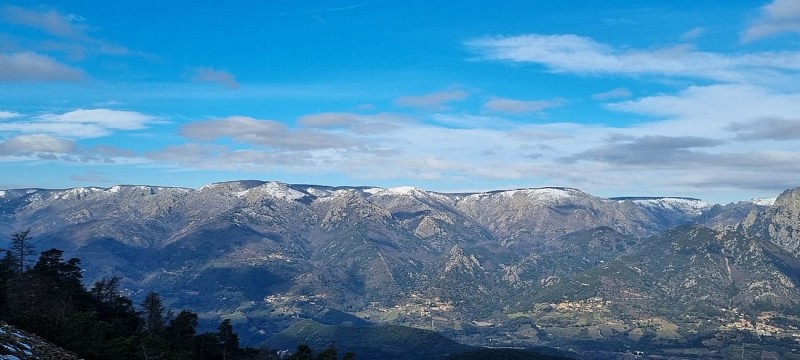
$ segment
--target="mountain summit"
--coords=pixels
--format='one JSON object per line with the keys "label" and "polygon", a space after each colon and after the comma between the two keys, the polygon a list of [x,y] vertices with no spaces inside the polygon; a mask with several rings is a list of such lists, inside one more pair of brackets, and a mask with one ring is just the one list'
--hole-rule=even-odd
{"label": "mountain summit", "polygon": [[141,186],[55,190],[35,189],[6,190],[0,197],[0,230],[8,232],[30,228],[38,249],[57,247],[86,260],[86,280],[119,274],[134,298],[152,290],[159,291],[172,307],[196,309],[209,322],[230,317],[242,330],[243,341],[260,342],[285,329],[296,316],[331,325],[375,323],[399,324],[436,330],[471,344],[517,346],[570,344],[584,349],[588,340],[623,346],[687,346],[704,341],[710,343],[733,330],[791,339],[800,320],[788,310],[800,304],[798,267],[799,189],[783,192],[771,207],[750,202],[713,206],[691,198],[599,198],[573,188],[536,188],[467,193],[438,193],[415,188],[338,187],[255,181],[215,183],[196,189]]}

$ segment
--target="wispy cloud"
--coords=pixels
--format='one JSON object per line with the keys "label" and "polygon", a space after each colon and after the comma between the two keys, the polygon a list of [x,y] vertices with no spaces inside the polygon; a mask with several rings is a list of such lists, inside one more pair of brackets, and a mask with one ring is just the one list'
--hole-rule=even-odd
{"label": "wispy cloud", "polygon": [[197,82],[215,83],[230,89],[237,89],[241,86],[236,80],[235,76],[228,71],[215,69],[211,67],[201,67],[195,69],[191,77],[191,80]]}
{"label": "wispy cloud", "polygon": [[656,168],[667,166],[673,166],[677,163],[693,162],[698,157],[698,153],[692,149],[718,146],[725,142],[717,139],[705,138],[693,136],[682,136],[674,137],[666,136],[648,135],[636,138],[624,136],[624,140],[612,140],[609,144],[587,150],[569,157],[572,160],[590,160],[616,164],[631,165],[645,165],[649,167]]}
{"label": "wispy cloud", "polygon": [[40,152],[51,153],[67,153],[72,152],[75,148],[75,142],[46,135],[21,135],[19,136],[11,137],[0,143],[0,155],[21,155]]}
{"label": "wispy cloud", "polygon": [[513,114],[519,114],[540,112],[547,109],[559,107],[564,104],[564,100],[560,99],[526,101],[527,100],[518,100],[498,97],[494,97],[484,103],[483,108],[486,111]]}
{"label": "wispy cloud", "polygon": [[697,40],[700,36],[704,34],[706,30],[704,28],[700,27],[695,27],[681,34],[680,38],[682,41],[689,42]]}
{"label": "wispy cloud", "polygon": [[766,37],[783,33],[792,32],[800,32],[800,2],[793,0],[774,0],[760,8],[760,15],[750,26],[746,28],[742,35],[743,42],[751,42]]}
{"label": "wispy cloud", "polygon": [[95,38],[89,34],[91,28],[82,16],[74,14],[65,14],[51,8],[43,7],[28,8],[13,6],[0,7],[0,20],[43,32],[45,36],[30,36],[22,32],[13,41],[15,47],[26,51],[38,53],[47,53],[53,55],[57,53],[63,54],[71,61],[81,61],[91,54],[98,54],[116,56],[125,56],[133,54],[151,58],[153,55],[133,52],[126,47]]}
{"label": "wispy cloud", "polygon": [[466,45],[487,60],[495,60],[539,64],[554,72],[563,73],[593,74],[645,75],[706,79],[729,82],[751,82],[768,81],[779,74],[787,72],[794,73],[800,71],[800,52],[778,52],[732,55],[699,51],[687,45],[653,49],[618,48],[595,41],[589,38],[570,34],[562,35],[532,35],[504,37],[499,36],[485,37],[467,41]]}
{"label": "wispy cloud", "polygon": [[85,26],[79,21],[83,18],[73,15],[64,15],[52,9],[45,9],[39,8],[34,10],[13,6],[9,6],[0,11],[4,20],[37,29],[58,37],[78,39],[86,38],[85,31]]}
{"label": "wispy cloud", "polygon": [[340,113],[322,113],[305,115],[300,117],[297,121],[298,125],[305,127],[322,128],[349,127],[359,122],[359,115],[352,113]]}
{"label": "wispy cloud", "polygon": [[137,112],[106,109],[79,109],[64,113],[51,113],[32,116],[18,116],[9,121],[0,122],[0,131],[28,134],[45,134],[62,137],[75,138],[96,138],[110,135],[114,131],[126,131],[146,129],[151,124],[164,123],[163,119]]}
{"label": "wispy cloud", "polygon": [[49,57],[31,52],[20,52],[22,53],[4,54],[0,54],[0,81],[21,82],[80,81],[84,79],[84,75],[83,71],[61,63]]}
{"label": "wispy cloud", "polygon": [[19,117],[22,115],[20,114],[15,112],[7,111],[0,111],[0,119],[9,119]]}
{"label": "wispy cloud", "polygon": [[466,99],[469,95],[469,93],[460,89],[448,89],[422,95],[412,96],[406,96],[395,99],[394,104],[398,106],[420,108],[430,110],[444,110],[448,108],[448,104]]}
{"label": "wispy cloud", "polygon": [[634,95],[626,88],[617,88],[604,92],[591,95],[593,99],[598,100],[606,100],[613,99],[628,98]]}
{"label": "wispy cloud", "polygon": [[726,128],[736,133],[736,138],[743,140],[796,140],[800,139],[800,118],[789,119],[781,118],[760,118],[744,122],[733,122]]}
{"label": "wispy cloud", "polygon": [[301,150],[343,148],[354,146],[354,141],[330,132],[322,132],[304,129],[290,129],[283,123],[271,120],[263,120],[241,116],[234,116],[226,118],[198,121],[181,127],[181,135],[189,139],[209,141],[224,138],[229,138],[241,143],[276,149]]}

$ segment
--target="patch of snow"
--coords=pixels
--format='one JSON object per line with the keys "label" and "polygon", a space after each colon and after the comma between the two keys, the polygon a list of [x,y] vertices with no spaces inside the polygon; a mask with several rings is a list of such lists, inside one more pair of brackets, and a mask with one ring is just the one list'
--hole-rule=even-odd
{"label": "patch of snow", "polygon": [[541,200],[550,201],[569,198],[574,196],[573,191],[569,189],[557,188],[532,188],[528,189],[521,189],[504,191],[499,194],[502,196],[509,197],[513,197],[518,194],[527,195],[525,196],[535,197]]}
{"label": "patch of snow", "polygon": [[395,195],[414,195],[425,194],[424,190],[415,187],[407,186],[400,187],[396,187],[383,189],[382,190],[371,194],[380,196]]}
{"label": "patch of snow", "polygon": [[121,189],[122,187],[118,185],[116,185],[112,187],[107,191],[110,193],[118,193]]}
{"label": "patch of snow", "polygon": [[307,195],[291,188],[282,183],[274,182],[269,182],[262,185],[246,190],[238,192],[236,196],[242,197],[251,192],[255,192],[261,195],[288,200],[296,200],[304,197]]}
{"label": "patch of snow", "polygon": [[676,198],[668,198],[642,199],[631,200],[635,203],[641,206],[653,208],[659,208],[690,213],[696,215],[700,215],[704,211],[710,208],[711,205],[701,200],[696,199]]}
{"label": "patch of snow", "polygon": [[317,188],[309,187],[305,189],[306,192],[317,197],[326,197],[330,195],[332,193],[329,191],[323,190]]}
{"label": "patch of snow", "polygon": [[66,190],[55,194],[53,198],[57,200],[63,200],[76,199],[95,193],[99,191],[103,191],[102,189],[93,187],[80,187]]}
{"label": "patch of snow", "polygon": [[5,191],[0,190],[0,197],[4,197],[6,193]]}
{"label": "patch of snow", "polygon": [[13,355],[0,355],[0,360],[20,360],[19,358]]}
{"label": "patch of snow", "polygon": [[756,205],[765,206],[770,206],[774,205],[774,204],[777,199],[777,197],[765,197],[763,198],[754,198],[749,201],[750,202]]}
{"label": "patch of snow", "polygon": [[364,192],[373,195],[387,190],[388,189],[377,187],[372,187],[374,188],[363,189]]}

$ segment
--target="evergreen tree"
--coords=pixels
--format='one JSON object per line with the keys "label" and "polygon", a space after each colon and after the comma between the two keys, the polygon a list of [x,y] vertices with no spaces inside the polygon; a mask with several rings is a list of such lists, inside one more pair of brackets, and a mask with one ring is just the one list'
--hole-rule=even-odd
{"label": "evergreen tree", "polygon": [[198,322],[198,315],[186,310],[182,310],[175,318],[171,320],[165,331],[165,337],[167,341],[169,350],[169,358],[177,360],[189,359],[193,359],[195,355],[196,341],[195,342],[196,329]]}
{"label": "evergreen tree", "polygon": [[143,309],[144,321],[143,336],[139,347],[141,357],[147,360],[164,358],[167,352],[167,344],[164,338],[165,322],[166,324],[165,309],[158,293],[150,291],[141,304]]}
{"label": "evergreen tree", "polygon": [[12,268],[18,274],[22,274],[25,270],[25,263],[31,261],[27,259],[36,254],[33,245],[31,244],[30,229],[18,232],[11,235],[11,242],[9,250],[11,254]]}
{"label": "evergreen tree", "polygon": [[237,353],[239,349],[239,342],[238,335],[233,330],[230,319],[224,319],[218,327],[218,334],[217,332],[218,343],[222,351],[222,359],[225,360],[235,359],[237,357]]}
{"label": "evergreen tree", "polygon": [[311,348],[307,344],[302,344],[298,346],[297,351],[287,358],[287,360],[313,360],[313,356]]}
{"label": "evergreen tree", "polygon": [[109,304],[114,302],[119,295],[119,285],[121,278],[118,276],[114,276],[110,278],[103,278],[97,281],[90,290],[90,294],[95,301]]}
{"label": "evergreen tree", "polygon": [[320,360],[338,360],[337,353],[335,346],[330,346],[330,347],[324,350],[318,355],[317,359]]}

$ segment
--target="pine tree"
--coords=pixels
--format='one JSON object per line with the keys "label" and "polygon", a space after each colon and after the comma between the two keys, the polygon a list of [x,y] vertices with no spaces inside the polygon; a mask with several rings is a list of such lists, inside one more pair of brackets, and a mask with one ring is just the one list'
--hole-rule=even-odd
{"label": "pine tree", "polygon": [[198,315],[186,310],[182,310],[175,318],[171,320],[165,331],[165,335],[169,348],[170,358],[175,360],[194,359],[195,355],[196,341],[195,342],[196,328],[198,324]]}
{"label": "pine tree", "polygon": [[222,359],[225,360],[235,359],[237,357],[237,353],[239,349],[239,342],[238,335],[233,330],[230,319],[224,319],[220,324],[218,328],[217,339],[218,337],[219,344],[222,350]]}
{"label": "pine tree", "polygon": [[337,351],[335,347],[336,346],[330,346],[330,347],[324,350],[318,355],[317,360],[338,360]]}
{"label": "pine tree", "polygon": [[11,254],[12,266],[13,270],[18,274],[24,273],[26,262],[30,262],[28,258],[35,255],[35,251],[33,245],[31,244],[30,229],[18,232],[11,235],[12,238],[9,250]]}
{"label": "pine tree", "polygon": [[158,293],[150,291],[142,303],[144,322],[143,337],[140,346],[140,354],[143,359],[159,359],[164,357],[167,352],[167,345],[164,338],[165,322],[166,322],[165,311],[162,301]]}

